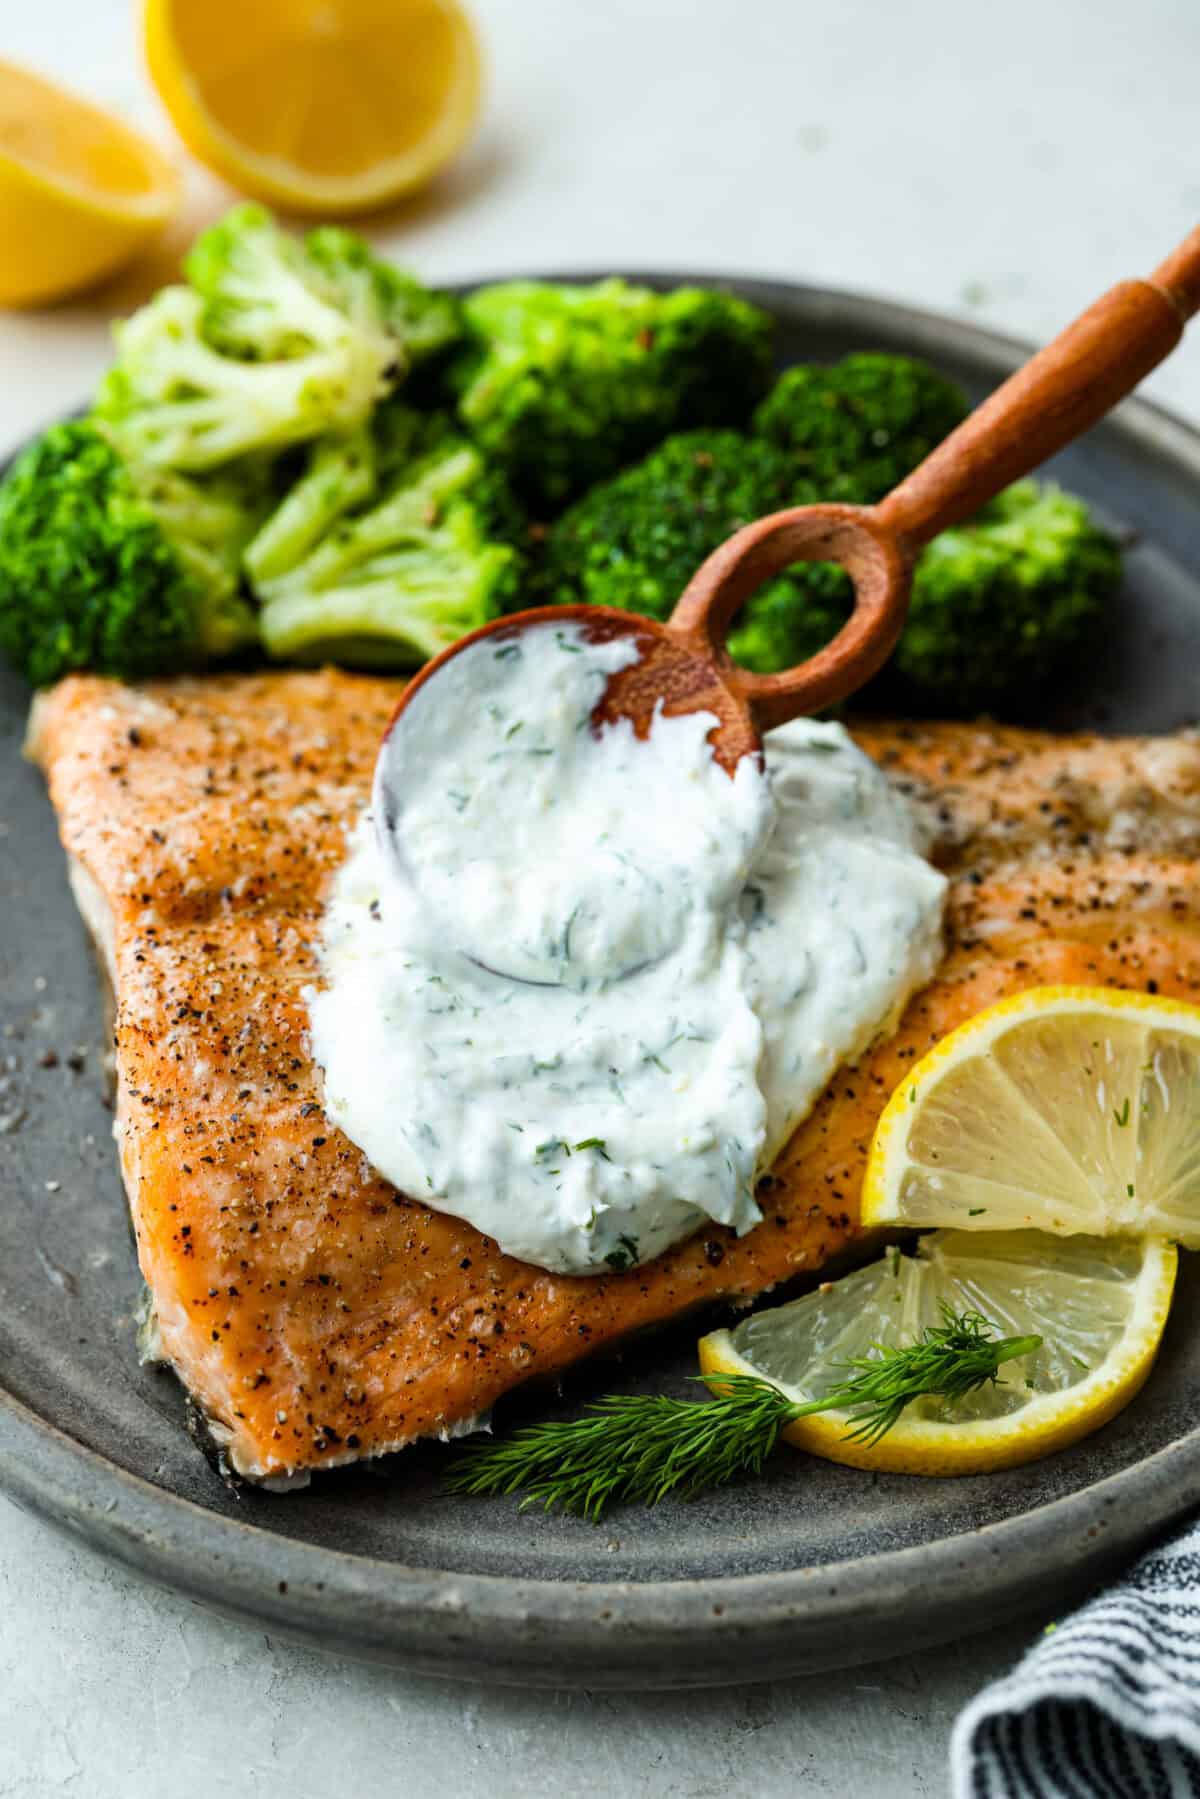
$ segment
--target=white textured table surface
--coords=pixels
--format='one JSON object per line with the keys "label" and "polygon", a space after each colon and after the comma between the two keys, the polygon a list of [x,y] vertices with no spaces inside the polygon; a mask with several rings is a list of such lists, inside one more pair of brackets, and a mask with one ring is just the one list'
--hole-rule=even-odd
{"label": "white textured table surface", "polygon": [[[435,193],[383,223],[376,235],[429,278],[538,268],[671,266],[764,273],[891,294],[1033,337],[1045,337],[1114,279],[1147,270],[1200,216],[1194,93],[1200,50],[1200,10],[1189,0],[1009,0],[1001,12],[979,0],[843,0],[836,6],[772,0],[475,0],[492,55],[490,112],[474,147]],[[0,1501],[0,1799],[152,1799],[174,1793],[327,1799],[362,1793],[527,1799],[553,1794],[678,1796],[820,1794],[868,1799],[944,1792],[947,1730],[964,1699],[1014,1658],[1036,1626],[834,1677],[689,1696],[543,1696],[419,1681],[323,1659],[235,1627],[106,1566]],[[107,319],[134,295],[129,281],[117,293],[36,315],[0,317],[0,449],[81,398],[105,360]],[[0,54],[39,65],[146,123],[156,120],[139,75],[128,0],[7,0],[0,23]],[[1161,400],[1200,417],[1200,346],[1192,346],[1147,385]],[[197,175],[190,198],[197,218],[221,203],[217,186]]]}

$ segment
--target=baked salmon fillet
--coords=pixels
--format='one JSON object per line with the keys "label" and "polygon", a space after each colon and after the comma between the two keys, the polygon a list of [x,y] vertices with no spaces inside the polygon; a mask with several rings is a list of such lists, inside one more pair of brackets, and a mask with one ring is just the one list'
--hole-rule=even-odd
{"label": "baked salmon fillet", "polygon": [[915,1057],[977,1009],[1020,988],[1047,982],[1104,983],[1196,998],[1200,993],[1200,738],[1062,738],[988,726],[871,724],[855,736],[929,816],[936,860],[951,877],[945,961],[936,980],[911,1002],[895,1035],[837,1077],[760,1186],[764,1221],[741,1240],[716,1225],[637,1270],[588,1278],[563,1278],[508,1258],[470,1226],[394,1191],[322,1114],[320,1075],[307,1048],[305,987],[317,978],[316,947],[326,886],[368,795],[377,745],[398,693],[391,681],[326,672],[222,676],[132,687],[75,676],[35,701],[28,750],[47,775],[76,894],[115,992],[116,1130],[142,1270],[151,1293],[161,1355],[176,1371],[236,1473],[275,1482],[465,1428],[512,1387],[712,1300],[742,1303],[826,1262],[857,1236],[857,1195],[871,1133],[886,1099]]}

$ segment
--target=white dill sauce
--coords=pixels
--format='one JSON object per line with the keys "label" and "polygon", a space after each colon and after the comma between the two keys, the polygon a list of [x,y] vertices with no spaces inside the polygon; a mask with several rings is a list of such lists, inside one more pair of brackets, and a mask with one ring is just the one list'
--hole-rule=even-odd
{"label": "white dill sauce", "polygon": [[590,720],[610,675],[637,655],[629,639],[592,643],[578,624],[550,622],[463,650],[413,700],[381,755],[373,804],[332,887],[323,936],[323,986],[309,995],[313,1051],[324,1072],[328,1115],[399,1189],[470,1221],[508,1253],[560,1273],[592,1274],[650,1259],[710,1218],[743,1233],[759,1221],[754,1182],[841,1063],[861,1053],[937,966],[944,881],[921,857],[908,806],[839,726],[798,721],[766,740],[767,772],[745,757],[732,780],[711,758],[711,715],[659,716],[647,741],[622,722],[595,731]]}

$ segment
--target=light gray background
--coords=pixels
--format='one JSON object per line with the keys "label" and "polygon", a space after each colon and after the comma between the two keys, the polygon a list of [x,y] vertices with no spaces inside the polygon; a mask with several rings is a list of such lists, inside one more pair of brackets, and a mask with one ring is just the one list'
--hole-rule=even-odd
{"label": "light gray background", "polygon": [[[1046,337],[1117,277],[1144,272],[1200,217],[1197,111],[1200,8],[1187,0],[908,0],[474,0],[492,62],[487,120],[473,147],[437,190],[379,224],[377,238],[427,276],[445,279],[539,267],[674,266],[772,274],[893,295],[1033,337]],[[228,1624],[108,1567],[0,1501],[0,1799],[148,1799],[197,1791],[209,1799],[341,1799],[342,1795],[525,1799],[581,1793],[673,1799],[806,1793],[873,1799],[944,1792],[948,1727],[966,1697],[1015,1658],[1039,1626],[993,1633],[961,1647],[907,1657],[839,1676],[681,1697],[532,1695],[421,1681],[324,1659]],[[0,320],[0,450],[81,397],[105,361],[108,318],[139,296],[137,275],[89,302]],[[0,54],[42,67],[161,130],[138,70],[131,0],[2,0]],[[1160,399],[1200,418],[1200,343],[1146,384]],[[189,175],[189,220],[207,217],[225,197],[206,176]]]}

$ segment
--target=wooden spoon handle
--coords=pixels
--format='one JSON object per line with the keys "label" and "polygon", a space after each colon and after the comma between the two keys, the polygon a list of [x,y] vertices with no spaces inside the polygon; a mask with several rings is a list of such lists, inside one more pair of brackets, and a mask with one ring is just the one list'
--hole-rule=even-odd
{"label": "wooden spoon handle", "polygon": [[1013,481],[1029,473],[1092,426],[1132,390],[1177,345],[1186,322],[1200,307],[1200,227],[1145,281],[1126,281],[1113,288],[989,397],[876,509],[876,517],[912,550],[971,515]]}
{"label": "wooden spoon handle", "polygon": [[[922,545],[942,530],[973,515],[984,503],[1095,424],[1173,349],[1188,319],[1200,309],[1200,227],[1146,280],[1119,284],[1005,383],[876,508],[820,504],[779,513],[746,526],[709,556],[683,593],[665,629],[683,648],[713,664],[760,732],[848,696],[880,668],[898,638],[907,610],[913,564]],[[855,588],[855,611],[833,641],[801,666],[772,675],[757,675],[733,666],[725,648],[725,633],[742,604],[768,579],[797,560],[836,561],[849,572]]]}

